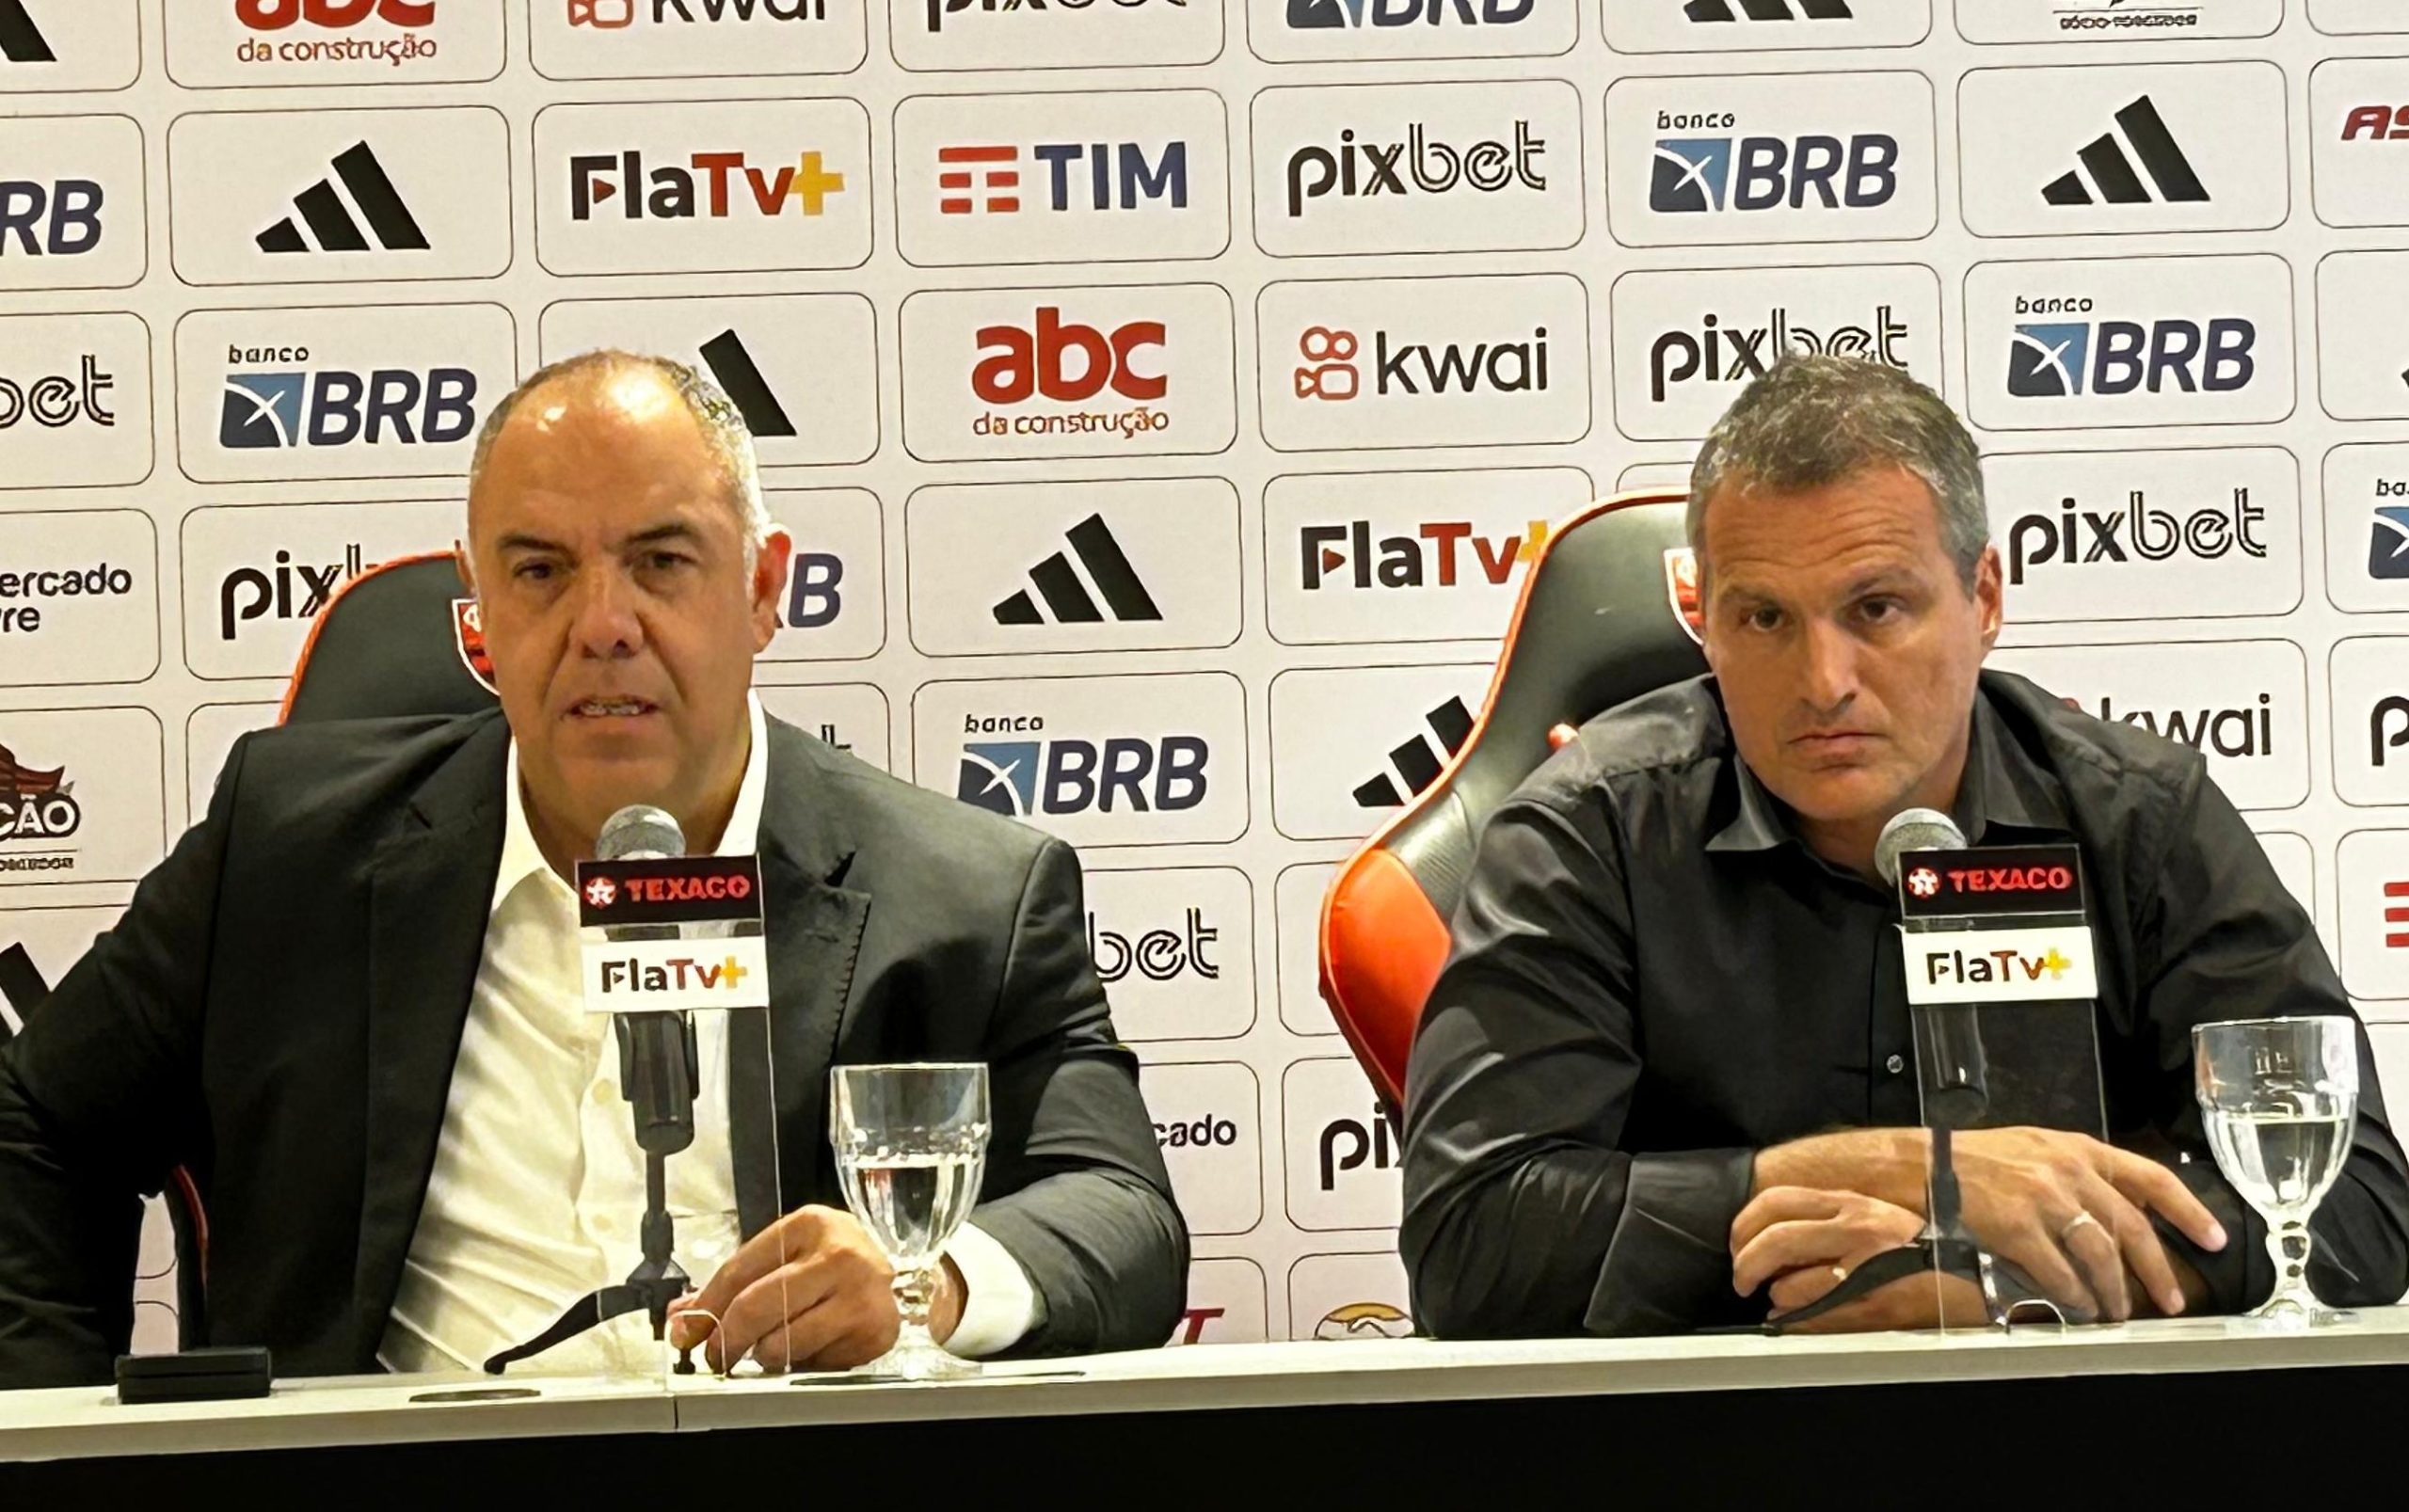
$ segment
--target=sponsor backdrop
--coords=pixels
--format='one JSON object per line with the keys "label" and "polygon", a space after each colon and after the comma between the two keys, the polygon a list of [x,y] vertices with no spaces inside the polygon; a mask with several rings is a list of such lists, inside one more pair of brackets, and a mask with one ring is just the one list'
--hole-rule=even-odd
{"label": "sponsor backdrop", "polygon": [[1411,1327],[1394,1246],[1399,1149],[1314,991],[1314,915],[1332,864],[1428,782],[1469,730],[1514,595],[1551,522],[1618,487],[1669,482],[1739,387],[1783,350],[1859,352],[1938,383],[1985,438],[2012,623],[2001,657],[2090,711],[2199,746],[2323,931],[2401,1088],[2409,1088],[2409,10],[2394,0],[0,0],[0,949],[54,981],[199,806],[232,739],[267,721],[312,613],[359,571],[452,539],[476,423],[520,374],[598,342],[657,349],[706,365],[745,410],[798,561],[782,631],[758,670],[772,709],[887,770],[1075,841],[1088,865],[1091,942],[1145,1082],[1200,1253],[1182,1342],[1380,1336]]}

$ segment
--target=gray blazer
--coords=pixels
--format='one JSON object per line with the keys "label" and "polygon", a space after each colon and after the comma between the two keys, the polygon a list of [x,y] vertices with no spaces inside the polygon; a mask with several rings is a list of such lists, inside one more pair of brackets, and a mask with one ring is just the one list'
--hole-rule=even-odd
{"label": "gray blazer", "polygon": [[[466,717],[314,723],[247,735],[231,753],[208,809],[0,1057],[0,1387],[104,1381],[130,1336],[139,1202],[182,1165],[194,1176],[208,1211],[207,1343],[270,1345],[279,1376],[371,1372],[424,1197],[481,948],[503,836],[506,724],[498,710]],[[1159,1345],[1183,1310],[1189,1243],[1126,1049],[1118,1044],[1087,948],[1079,867],[1069,848],[1029,828],[901,782],[773,719],[760,838],[773,1006],[731,1021],[735,1064],[758,1066],[766,1033],[775,1074],[731,1074],[734,1173],[746,1233],[804,1203],[844,1204],[826,1133],[826,1073],[834,1062],[976,1059],[991,1065],[994,1134],[976,1222],[1015,1255],[1034,1282],[1041,1318],[1018,1349],[1049,1354]],[[770,1151],[761,1105],[774,1103],[778,1159]]]}

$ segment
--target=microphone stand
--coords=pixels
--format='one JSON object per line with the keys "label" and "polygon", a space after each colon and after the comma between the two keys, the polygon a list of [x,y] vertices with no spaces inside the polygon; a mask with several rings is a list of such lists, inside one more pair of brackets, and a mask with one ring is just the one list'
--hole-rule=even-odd
{"label": "microphone stand", "polygon": [[[668,1306],[689,1289],[690,1278],[674,1258],[674,1221],[665,1204],[665,1158],[690,1146],[694,1135],[693,1105],[699,1077],[697,1044],[691,1012],[646,1012],[614,1016],[623,1092],[632,1106],[638,1140],[646,1161],[646,1208],[640,1227],[641,1260],[622,1282],[587,1294],[534,1340],[488,1358],[483,1369],[499,1376],[511,1364],[639,1309],[648,1313],[655,1341],[664,1339]],[[694,1373],[690,1351],[681,1350],[674,1369],[680,1376]]]}

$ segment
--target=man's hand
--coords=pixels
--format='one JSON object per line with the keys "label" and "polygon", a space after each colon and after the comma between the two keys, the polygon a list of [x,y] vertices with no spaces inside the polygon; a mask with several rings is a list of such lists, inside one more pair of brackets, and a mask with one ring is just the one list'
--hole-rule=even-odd
{"label": "man's hand", "polygon": [[[2161,1313],[2177,1315],[2187,1306],[2182,1279],[2149,1224],[2154,1211],[2205,1249],[2222,1249],[2227,1237],[2213,1217],[2166,1166],[2082,1135],[2029,1127],[1959,1132],[1953,1138],[1953,1156],[1966,1224],[1985,1249],[2018,1265],[2059,1304],[2103,1318],[2127,1319],[2133,1311],[2128,1270]],[[1758,1153],[1754,1179],[1760,1192],[1782,1185],[1858,1190],[1922,1215],[1926,1207],[1929,1139],[1922,1129],[1868,1129],[1810,1138]]]}
{"label": "man's hand", "polygon": [[2122,1321],[2135,1310],[2129,1280],[2140,1282],[2159,1312],[2170,1316],[2183,1313],[2187,1299],[2173,1263],[2149,1222],[2153,1211],[2207,1250],[2222,1249],[2227,1237],[2215,1218],[2166,1166],[2082,1135],[2029,1127],[1961,1132],[1954,1138],[1954,1158],[1967,1224],[1986,1249],[2020,1266],[2053,1299],[2081,1308],[2089,1301],[2094,1316]]}
{"label": "man's hand", "polygon": [[[1819,1300],[1868,1260],[1914,1241],[1924,1221],[1909,1210],[1854,1191],[1785,1186],[1769,1188],[1753,1199],[1735,1219],[1731,1232],[1735,1291],[1747,1297],[1770,1281],[1771,1322]],[[1979,1288],[1958,1277],[1938,1277],[1928,1270],[1895,1281],[1799,1327],[1797,1331],[1831,1333],[1980,1324],[1986,1316]]]}
{"label": "man's hand", "polygon": [[[856,1218],[845,1211],[816,1205],[800,1208],[758,1233],[718,1269],[699,1294],[672,1304],[669,1341],[680,1350],[706,1344],[705,1359],[711,1370],[724,1374],[748,1354],[773,1374],[791,1369],[844,1369],[878,1359],[895,1343],[901,1323],[892,1290],[894,1270]],[[941,1343],[952,1334],[966,1297],[961,1277],[949,1258],[941,1266],[930,1321],[932,1334]]]}

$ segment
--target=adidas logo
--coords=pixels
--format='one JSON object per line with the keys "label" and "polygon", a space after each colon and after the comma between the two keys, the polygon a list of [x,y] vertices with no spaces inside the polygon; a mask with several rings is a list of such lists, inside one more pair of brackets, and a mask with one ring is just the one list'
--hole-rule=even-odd
{"label": "adidas logo", "polygon": [[757,438],[783,438],[796,437],[797,429],[736,332],[731,327],[703,344],[699,351],[718,384],[738,407],[750,433]]}
{"label": "adidas logo", "polygon": [[2211,198],[2149,98],[2146,95],[2117,112],[2114,120],[2125,138],[2121,144],[2115,132],[2104,133],[2078,152],[2081,169],[2068,171],[2044,187],[2044,199],[2054,206],[2152,203],[2152,195],[2133,163],[2137,157],[2161,202],[2206,202]]}
{"label": "adidas logo", "polygon": [[1460,751],[1470,734],[1475,721],[1461,697],[1451,697],[1426,715],[1427,731],[1397,745],[1387,754],[1395,774],[1404,777],[1407,790],[1401,794],[1390,772],[1382,772],[1353,788],[1353,799],[1360,808],[1401,807],[1408,797],[1420,794],[1439,777],[1446,760]]}
{"label": "adidas logo", "polygon": [[47,63],[56,61],[55,52],[24,7],[23,0],[0,0],[0,58],[12,63]]}
{"label": "adidas logo", "polygon": [[[332,162],[333,172],[377,238],[376,247],[388,251],[428,250],[430,244],[370,147],[362,141],[341,153]],[[288,216],[256,236],[259,249],[269,254],[364,251],[374,249],[332,181],[323,179],[295,198],[294,206],[317,246],[311,247],[294,217]]]}
{"label": "adidas logo", "polygon": [[[1059,551],[1046,557],[1029,572],[1030,582],[1056,624],[1098,624],[1109,617],[1114,622],[1159,621],[1164,616],[1100,515],[1092,515],[1066,533],[1067,543],[1086,575],[1085,582],[1068,554]],[[998,626],[1031,626],[1048,623],[1029,590],[1021,590],[995,605],[993,614]],[[1102,610],[1089,590],[1090,582],[1105,602]]]}
{"label": "adidas logo", "polygon": [[1692,23],[1729,23],[1744,18],[1749,21],[1833,20],[1855,19],[1846,0],[1688,0],[1683,12]]}
{"label": "adidas logo", "polygon": [[[23,943],[17,943],[0,951],[0,1002],[11,1011],[22,1025],[49,995],[49,988]],[[6,1019],[0,1016],[0,1044],[5,1044],[11,1035]],[[0,0],[0,7],[5,7],[9,0]]]}

